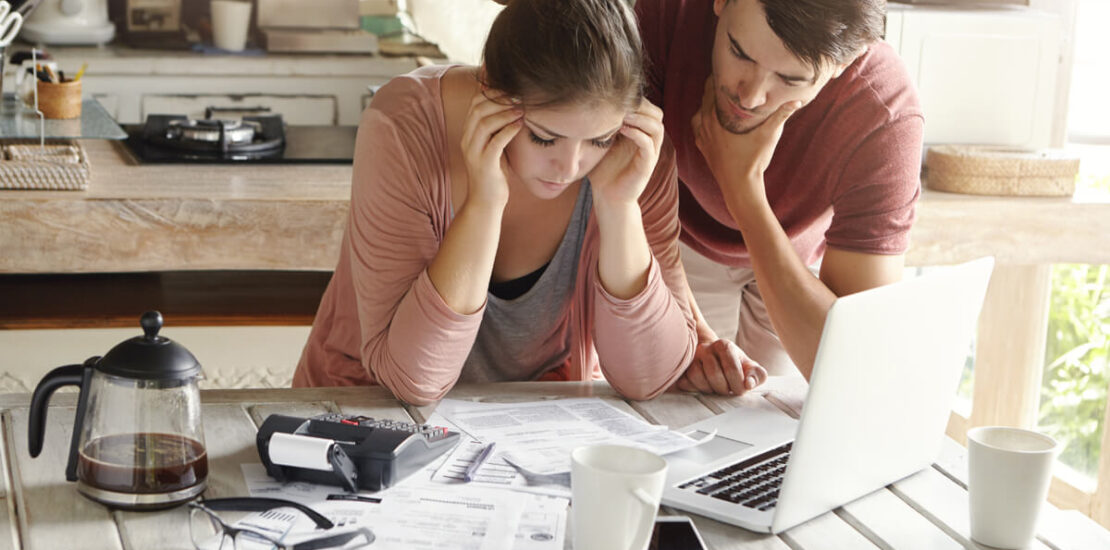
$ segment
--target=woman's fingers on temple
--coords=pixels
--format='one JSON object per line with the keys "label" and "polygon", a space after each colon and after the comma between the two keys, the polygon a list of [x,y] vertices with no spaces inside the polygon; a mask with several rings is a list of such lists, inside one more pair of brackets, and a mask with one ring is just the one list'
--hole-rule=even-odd
{"label": "woman's fingers on temple", "polygon": [[497,155],[501,155],[507,145],[511,140],[520,130],[524,122],[518,117],[511,121],[494,134],[490,142],[489,150],[496,153]]}
{"label": "woman's fingers on temple", "polygon": [[484,151],[494,137],[502,130],[521,119],[521,113],[514,108],[505,108],[485,115],[480,118],[476,117],[473,121],[473,126],[469,126],[464,133],[464,138],[469,144],[468,149],[473,153]]}

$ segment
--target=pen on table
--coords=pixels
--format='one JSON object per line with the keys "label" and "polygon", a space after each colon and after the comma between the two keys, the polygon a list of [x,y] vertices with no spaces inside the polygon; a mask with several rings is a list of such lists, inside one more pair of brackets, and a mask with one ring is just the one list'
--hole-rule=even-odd
{"label": "pen on table", "polygon": [[329,494],[325,499],[330,501],[335,500],[353,501],[371,503],[381,503],[381,499],[376,497],[370,497],[361,495],[343,494]]}
{"label": "pen on table", "polygon": [[464,474],[464,479],[467,483],[473,481],[475,475],[480,467],[491,455],[496,442],[492,442],[483,448],[471,464],[467,468]]}

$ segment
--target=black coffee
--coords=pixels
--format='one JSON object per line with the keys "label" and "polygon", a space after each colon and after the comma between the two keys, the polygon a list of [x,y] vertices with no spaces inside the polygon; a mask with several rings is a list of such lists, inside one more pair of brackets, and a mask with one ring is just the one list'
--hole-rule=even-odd
{"label": "black coffee", "polygon": [[193,486],[206,479],[208,471],[207,455],[203,445],[197,441],[179,435],[160,433],[112,434],[92,440],[79,452],[78,465],[78,476],[84,483],[104,490],[127,493],[166,493]]}

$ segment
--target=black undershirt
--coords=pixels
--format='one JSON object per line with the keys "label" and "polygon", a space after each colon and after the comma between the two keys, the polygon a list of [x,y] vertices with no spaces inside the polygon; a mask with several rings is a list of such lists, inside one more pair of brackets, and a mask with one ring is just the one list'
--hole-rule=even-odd
{"label": "black undershirt", "polygon": [[533,272],[517,278],[497,283],[491,281],[489,285],[489,292],[498,298],[504,300],[513,300],[527,293],[535,284],[540,278],[550,263],[550,261]]}

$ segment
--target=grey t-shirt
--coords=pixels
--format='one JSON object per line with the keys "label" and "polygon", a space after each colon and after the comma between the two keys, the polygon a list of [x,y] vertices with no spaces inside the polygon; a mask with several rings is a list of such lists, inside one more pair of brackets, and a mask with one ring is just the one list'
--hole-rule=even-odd
{"label": "grey t-shirt", "polygon": [[[545,373],[566,363],[571,350],[571,336],[564,312],[571,304],[582,246],[592,205],[592,194],[587,180],[580,188],[574,211],[558,249],[543,273],[530,290],[515,299],[505,300],[490,294],[476,340],[463,366],[459,382],[480,382],[537,379]],[[536,357],[534,352],[539,342],[549,342],[555,339],[561,342],[559,354],[549,357]]]}

